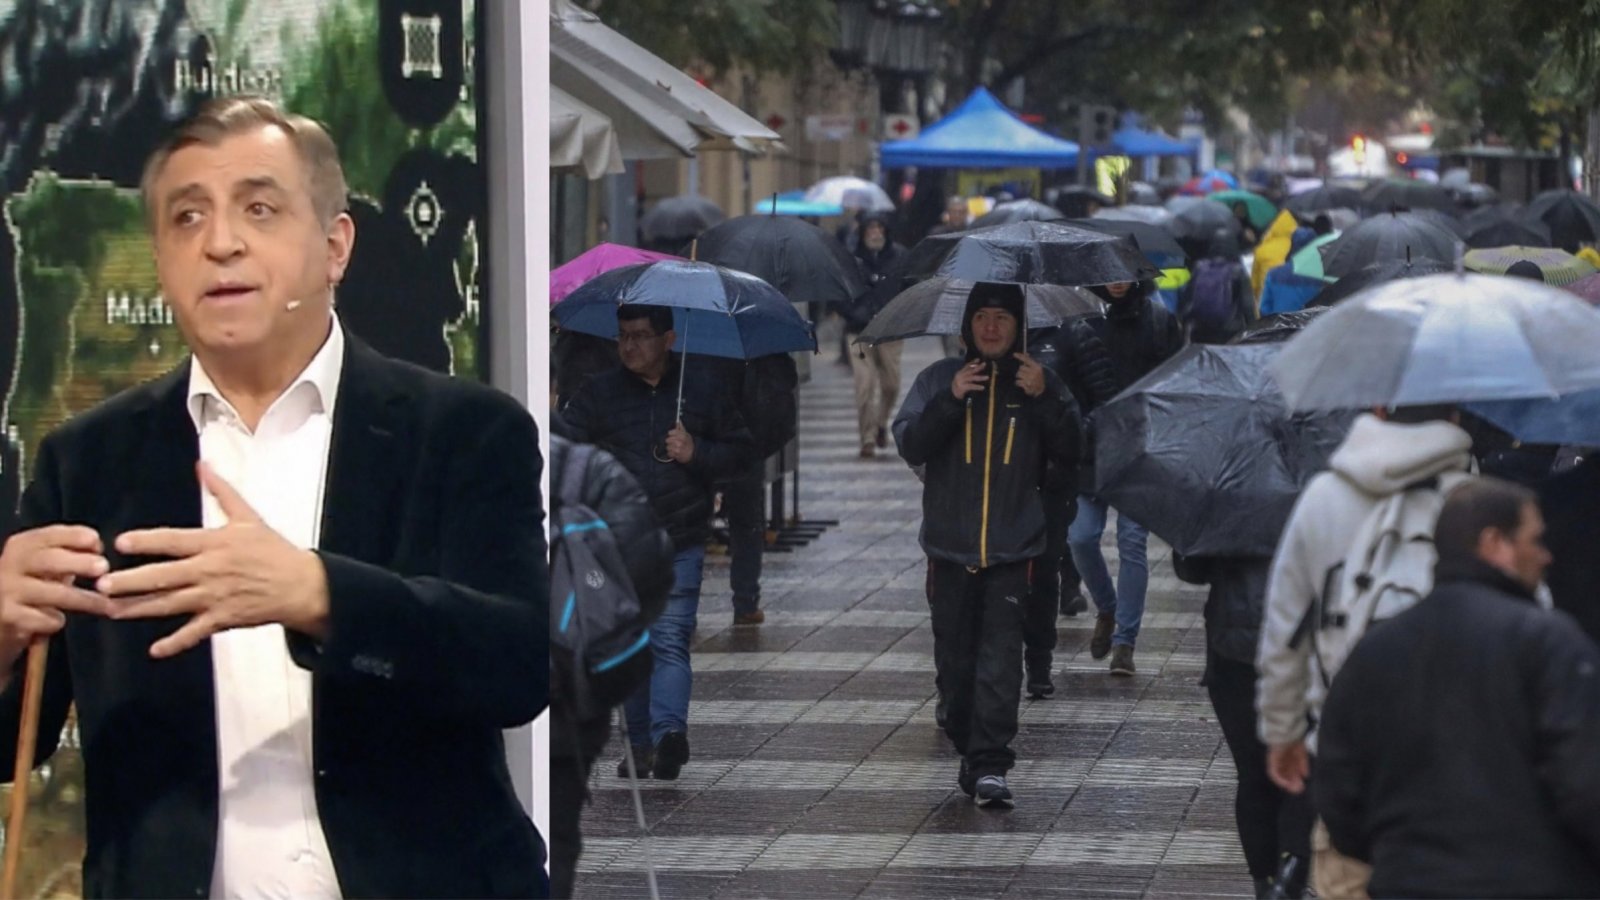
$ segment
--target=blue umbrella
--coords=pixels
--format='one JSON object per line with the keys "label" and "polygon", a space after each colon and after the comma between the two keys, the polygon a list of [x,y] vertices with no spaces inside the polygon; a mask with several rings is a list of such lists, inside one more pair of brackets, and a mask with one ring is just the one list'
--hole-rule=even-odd
{"label": "blue umbrella", "polygon": [[1464,407],[1467,411],[1485,420],[1523,442],[1537,444],[1568,444],[1586,447],[1600,447],[1600,389],[1574,393],[1555,399],[1509,400],[1469,404]]}
{"label": "blue umbrella", "polygon": [[[687,353],[692,341],[694,353],[737,359],[750,359],[770,354],[817,349],[814,328],[775,287],[751,275],[702,262],[671,260],[618,268],[589,280],[551,310],[562,329],[616,340],[618,335],[617,308],[623,305],[651,305],[672,308],[676,335],[673,350]],[[679,405],[681,414],[682,380],[680,368]]]}
{"label": "blue umbrella", "polygon": [[825,217],[842,215],[845,209],[837,204],[807,201],[803,199],[803,191],[792,191],[774,195],[755,204],[753,212],[758,214]]}

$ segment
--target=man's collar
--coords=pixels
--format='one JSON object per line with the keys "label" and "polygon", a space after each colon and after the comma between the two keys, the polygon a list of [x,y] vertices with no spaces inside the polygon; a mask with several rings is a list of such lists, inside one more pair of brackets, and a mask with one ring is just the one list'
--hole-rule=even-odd
{"label": "man's collar", "polygon": [[1449,581],[1468,581],[1481,583],[1500,591],[1531,602],[1537,602],[1535,592],[1517,579],[1496,567],[1475,557],[1464,560],[1440,560],[1435,567],[1435,581],[1437,585]]}
{"label": "man's collar", "polygon": [[[345,357],[345,341],[340,323],[335,313],[330,312],[330,330],[322,346],[303,370],[280,395],[279,400],[293,392],[303,384],[310,384],[315,400],[315,407],[331,416],[334,410]],[[187,409],[197,430],[203,427],[206,397],[226,404],[225,399],[197,357],[191,355],[187,399]]]}

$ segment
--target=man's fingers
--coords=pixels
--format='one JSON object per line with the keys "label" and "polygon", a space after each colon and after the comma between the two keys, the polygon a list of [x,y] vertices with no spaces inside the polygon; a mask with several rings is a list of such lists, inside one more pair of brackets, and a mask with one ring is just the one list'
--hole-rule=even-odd
{"label": "man's fingers", "polygon": [[203,612],[207,606],[204,593],[195,587],[174,591],[156,592],[120,597],[110,602],[112,619],[144,619]]}
{"label": "man's fingers", "polygon": [[103,553],[103,548],[99,534],[94,529],[80,525],[49,525],[25,533],[42,546],[56,547],[90,553]]}
{"label": "man's fingers", "polygon": [[11,613],[11,626],[18,631],[33,635],[49,635],[55,633],[65,626],[65,615],[59,611],[49,608],[38,608],[18,605]]}
{"label": "man's fingers", "polygon": [[103,616],[108,615],[109,611],[106,598],[98,594],[68,585],[44,580],[34,580],[29,583],[17,605],[18,609],[47,610],[61,610]]}
{"label": "man's fingers", "polygon": [[27,564],[28,574],[40,578],[57,578],[68,577],[97,578],[110,570],[107,560],[96,552],[71,549],[56,545],[39,550],[31,556]]}
{"label": "man's fingers", "polygon": [[154,528],[124,532],[115,539],[116,550],[131,556],[158,556],[184,558],[197,555],[209,547],[216,533],[214,529]]}
{"label": "man's fingers", "polygon": [[136,568],[117,572],[101,577],[96,584],[96,589],[102,594],[113,597],[124,597],[172,591],[194,585],[199,579],[198,567],[192,559],[181,559],[175,561],[150,564]]}
{"label": "man's fingers", "polygon": [[202,614],[194,617],[172,634],[153,643],[149,650],[151,658],[162,659],[169,658],[193,647],[214,634],[218,629],[208,614]]}

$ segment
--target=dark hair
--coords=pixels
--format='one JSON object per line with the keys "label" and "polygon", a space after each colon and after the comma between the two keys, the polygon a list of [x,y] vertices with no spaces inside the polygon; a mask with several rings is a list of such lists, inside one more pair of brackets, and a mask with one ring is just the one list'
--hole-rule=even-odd
{"label": "dark hair", "polygon": [[1451,421],[1458,416],[1459,410],[1457,406],[1449,404],[1427,404],[1395,407],[1389,408],[1387,412],[1388,421],[1400,424],[1421,424],[1437,421]]}
{"label": "dark hair", "polygon": [[1441,510],[1434,537],[1440,566],[1458,564],[1476,558],[1478,544],[1483,531],[1489,528],[1511,537],[1521,526],[1525,508],[1537,504],[1537,497],[1531,490],[1510,482],[1490,477],[1475,477],[1464,482],[1450,492]]}
{"label": "dark hair", "polygon": [[1545,276],[1541,267],[1529,260],[1519,260],[1510,266],[1505,274],[1511,277],[1518,277],[1541,282],[1545,282]]}
{"label": "dark hair", "polygon": [[656,335],[660,335],[674,328],[674,320],[671,308],[662,306],[639,304],[630,304],[618,306],[617,318],[619,322],[635,321],[647,318]]}

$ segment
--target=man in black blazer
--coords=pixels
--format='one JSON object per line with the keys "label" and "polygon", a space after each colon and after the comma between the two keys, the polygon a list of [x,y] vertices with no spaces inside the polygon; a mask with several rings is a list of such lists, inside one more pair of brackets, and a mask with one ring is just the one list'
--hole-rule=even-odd
{"label": "man in black blazer", "polygon": [[44,438],[15,532],[0,555],[0,672],[11,672],[0,703],[0,771],[11,773],[27,643],[50,639],[37,765],[53,752],[70,703],[76,702],[86,770],[85,892],[91,896],[531,896],[544,892],[543,843],[513,791],[501,730],[531,721],[546,705],[548,592],[536,425],[523,407],[499,392],[386,359],[343,333],[330,304],[355,240],[334,145],[318,125],[254,98],[213,100],[152,158],[143,184],[163,292],[194,355],[174,373],[108,400]]}

